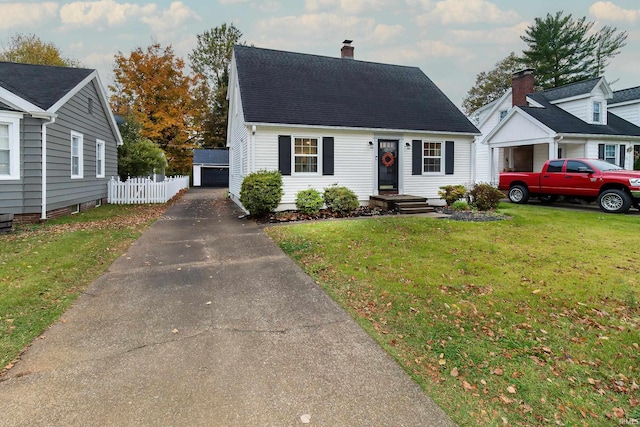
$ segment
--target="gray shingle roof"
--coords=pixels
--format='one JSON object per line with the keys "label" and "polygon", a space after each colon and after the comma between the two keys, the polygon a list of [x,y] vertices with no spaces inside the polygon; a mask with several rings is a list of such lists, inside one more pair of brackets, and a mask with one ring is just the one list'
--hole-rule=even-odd
{"label": "gray shingle roof", "polygon": [[609,105],[630,101],[636,100],[640,100],[640,86],[621,90],[613,92],[613,99],[609,103]]}
{"label": "gray shingle roof", "polygon": [[229,151],[225,149],[193,149],[193,164],[227,165],[229,164]]}
{"label": "gray shingle roof", "polygon": [[542,92],[548,101],[554,101],[560,99],[564,99],[582,95],[589,94],[595,88],[596,84],[600,81],[600,77],[598,77],[569,84],[559,87],[546,90]]}
{"label": "gray shingle roof", "polygon": [[545,108],[527,107],[519,107],[525,112],[541,123],[558,133],[570,134],[593,135],[628,136],[640,136],[640,127],[637,126],[609,112],[607,116],[607,125],[590,124],[554,105],[550,104],[546,98],[546,92],[541,92],[529,96]]}
{"label": "gray shingle roof", "polygon": [[477,129],[428,77],[418,68],[280,51],[244,46],[235,46],[234,51],[245,118],[247,122],[385,129],[478,133]]}
{"label": "gray shingle roof", "polygon": [[18,96],[43,109],[47,110],[94,71],[94,70],[74,68],[0,62],[0,86]]}

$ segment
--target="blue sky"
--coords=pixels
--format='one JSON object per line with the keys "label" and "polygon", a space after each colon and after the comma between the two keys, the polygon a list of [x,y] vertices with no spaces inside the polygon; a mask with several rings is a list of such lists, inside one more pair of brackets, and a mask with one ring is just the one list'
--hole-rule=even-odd
{"label": "blue sky", "polygon": [[80,60],[85,67],[97,69],[105,86],[112,81],[113,56],[120,51],[126,54],[137,47],[145,47],[156,41],[164,46],[171,44],[177,54],[185,59],[195,44],[196,35],[227,22],[241,30],[246,42],[261,47],[338,57],[343,39],[353,39],[356,59],[420,67],[458,106],[480,72],[489,70],[512,51],[521,52],[525,46],[519,37],[535,18],[561,10],[596,23],[595,29],[609,24],[629,33],[627,45],[607,70],[606,77],[616,90],[640,85],[640,74],[637,66],[640,62],[640,2],[636,0],[595,1],[591,0],[267,0],[260,1],[244,0],[149,0],[39,1],[0,0],[0,42],[6,43],[14,33],[32,33],[58,46],[65,56]]}

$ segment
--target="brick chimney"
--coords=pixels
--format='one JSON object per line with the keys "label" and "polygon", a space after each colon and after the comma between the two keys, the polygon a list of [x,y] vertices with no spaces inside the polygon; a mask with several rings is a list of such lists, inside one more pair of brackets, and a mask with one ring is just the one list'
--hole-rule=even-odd
{"label": "brick chimney", "polygon": [[346,59],[354,59],[354,47],[351,46],[352,40],[345,40],[343,41],[344,45],[341,49],[341,58]]}
{"label": "brick chimney", "polygon": [[514,73],[512,77],[512,106],[527,106],[526,95],[534,92],[534,69],[526,69]]}

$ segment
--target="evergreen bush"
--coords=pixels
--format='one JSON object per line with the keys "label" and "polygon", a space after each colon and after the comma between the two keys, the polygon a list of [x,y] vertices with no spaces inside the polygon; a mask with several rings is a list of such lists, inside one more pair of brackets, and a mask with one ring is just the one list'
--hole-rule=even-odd
{"label": "evergreen bush", "polygon": [[247,175],[242,182],[240,194],[240,201],[245,208],[254,216],[264,215],[271,212],[276,209],[280,202],[283,194],[282,174],[278,171],[273,171],[261,170]]}
{"label": "evergreen bush", "polygon": [[343,186],[333,185],[324,189],[324,201],[328,209],[333,212],[341,214],[347,214],[355,210],[360,206],[357,195],[351,190]]}
{"label": "evergreen bush", "polygon": [[471,206],[481,211],[493,210],[497,207],[500,200],[506,196],[501,191],[489,184],[485,183],[475,184],[468,194],[468,198]]}
{"label": "evergreen bush", "polygon": [[442,186],[438,192],[438,195],[443,199],[444,199],[447,206],[451,206],[457,201],[465,197],[466,189],[464,185],[450,185],[446,186]]}
{"label": "evergreen bush", "polygon": [[315,189],[311,188],[310,189],[302,190],[297,193],[295,202],[296,204],[296,208],[302,213],[308,215],[313,215],[318,214],[324,203],[324,200],[320,192]]}

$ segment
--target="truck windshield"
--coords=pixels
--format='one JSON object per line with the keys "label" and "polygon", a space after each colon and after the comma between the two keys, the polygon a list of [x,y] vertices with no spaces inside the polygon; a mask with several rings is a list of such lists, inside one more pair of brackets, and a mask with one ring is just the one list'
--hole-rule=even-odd
{"label": "truck windshield", "polygon": [[601,160],[590,160],[590,162],[593,166],[601,171],[623,170],[624,169],[614,164]]}

